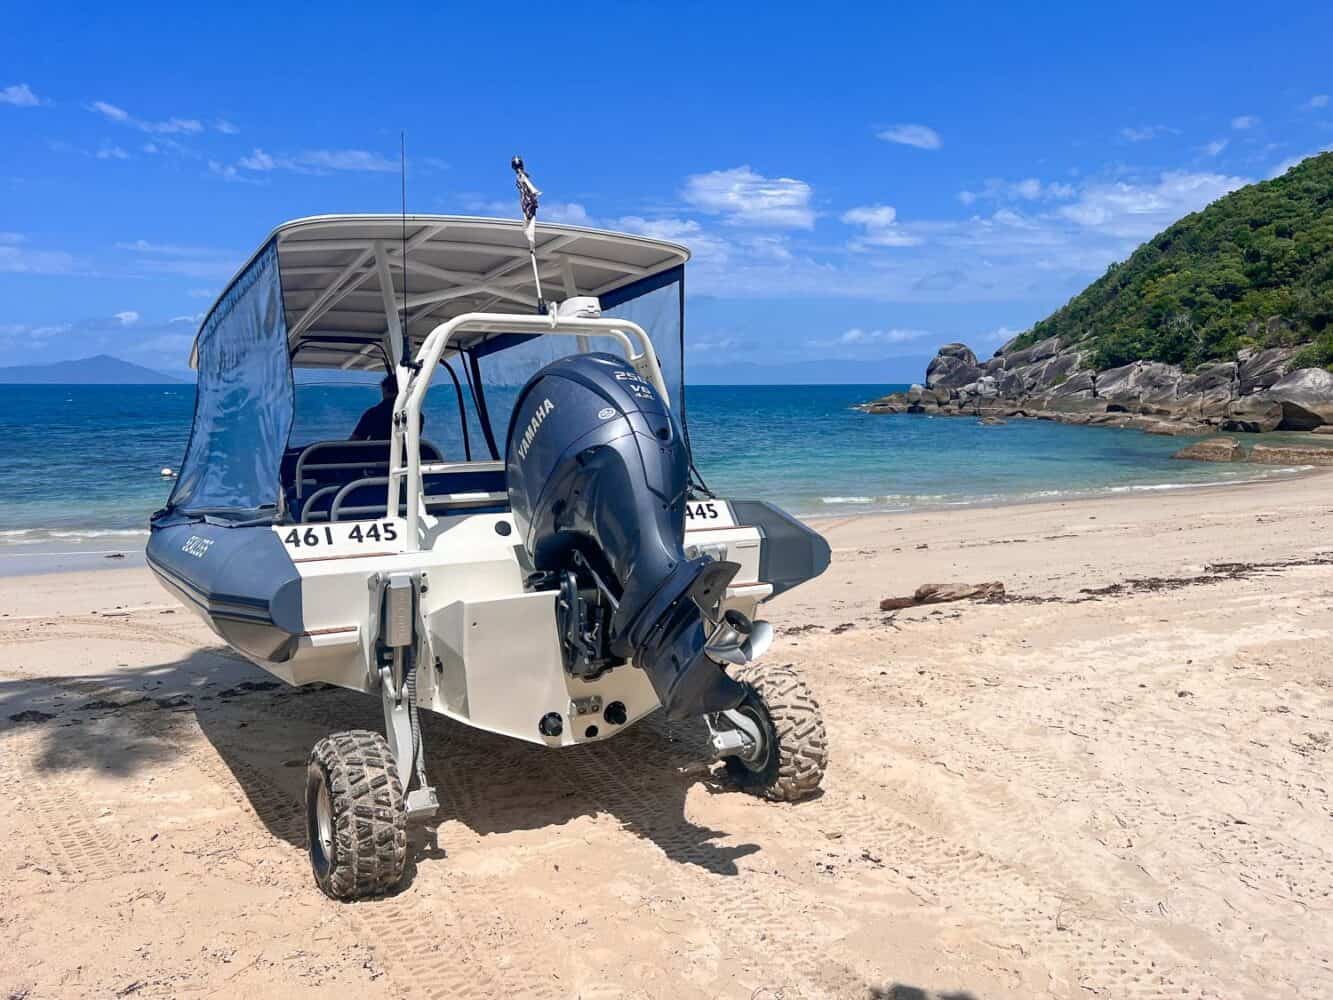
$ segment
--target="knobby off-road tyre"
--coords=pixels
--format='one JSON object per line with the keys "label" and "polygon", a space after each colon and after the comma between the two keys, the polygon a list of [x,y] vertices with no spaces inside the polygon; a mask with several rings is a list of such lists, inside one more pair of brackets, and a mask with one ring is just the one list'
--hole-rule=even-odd
{"label": "knobby off-road tyre", "polygon": [[315,879],[323,893],[338,900],[360,899],[389,891],[402,880],[406,857],[406,817],[403,792],[392,753],[385,738],[376,732],[357,730],[332,734],[317,743],[311,753],[307,771],[306,804],[309,852]]}
{"label": "knobby off-road tyre", "polygon": [[748,761],[736,756],[723,758],[727,773],[744,790],[775,800],[794,802],[814,794],[821,783],[828,757],[826,736],[819,705],[797,672],[788,665],[750,663],[740,668],[734,676],[751,689],[739,710],[759,722],[761,728],[769,737],[766,752],[761,760]]}

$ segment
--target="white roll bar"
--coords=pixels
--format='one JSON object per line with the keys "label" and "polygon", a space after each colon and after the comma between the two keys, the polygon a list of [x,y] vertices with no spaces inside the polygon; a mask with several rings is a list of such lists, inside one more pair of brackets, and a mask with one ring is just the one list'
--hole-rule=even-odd
{"label": "white roll bar", "polygon": [[[425,512],[420,453],[421,407],[436,370],[455,336],[465,333],[520,333],[610,337],[620,342],[631,365],[656,388],[666,406],[670,407],[670,397],[649,337],[639,325],[623,319],[559,317],[553,313],[544,315],[524,314],[465,313],[434,327],[416,354],[418,370],[400,369],[399,391],[396,399],[390,455],[390,470],[386,511],[397,511],[403,489],[408,497],[406,541],[408,552],[421,550],[421,515]],[[401,377],[409,372],[407,382]]]}

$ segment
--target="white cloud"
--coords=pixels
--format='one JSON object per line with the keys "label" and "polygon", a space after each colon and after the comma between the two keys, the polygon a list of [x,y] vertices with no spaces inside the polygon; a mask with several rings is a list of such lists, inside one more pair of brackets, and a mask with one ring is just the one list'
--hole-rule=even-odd
{"label": "white cloud", "polygon": [[1329,105],[1330,98],[1328,94],[1313,95],[1302,107],[1311,110],[1324,108]]}
{"label": "white cloud", "polygon": [[1014,192],[1019,197],[1028,200],[1035,200],[1041,197],[1043,189],[1040,181],[1035,178],[1028,178],[1018,182],[1014,186]]}
{"label": "white cloud", "polygon": [[0,233],[0,273],[33,274],[75,274],[80,268],[80,264],[72,254],[62,251],[30,249],[27,245],[27,239],[23,234],[12,232]]}
{"label": "white cloud", "polygon": [[5,104],[17,107],[35,107],[44,103],[31,89],[25,82],[0,88],[0,104]]}
{"label": "white cloud", "polygon": [[849,360],[877,359],[885,356],[887,348],[922,340],[934,336],[930,331],[904,328],[870,329],[854,327],[836,336],[810,339],[806,343],[806,347],[819,352],[822,357]]}
{"label": "white cloud", "polygon": [[1249,115],[1235,116],[1231,121],[1231,126],[1237,130],[1247,130],[1258,125],[1260,120],[1257,116]]}
{"label": "white cloud", "polygon": [[318,169],[342,171],[399,172],[399,163],[380,154],[356,149],[324,150],[309,150],[299,155],[299,163]]}
{"label": "white cloud", "polygon": [[228,120],[220,119],[213,123],[213,128],[220,133],[228,135],[234,135],[240,132],[240,128]]}
{"label": "white cloud", "polygon": [[1195,173],[1176,171],[1161,174],[1156,183],[1139,183],[1119,182],[1092,184],[1085,187],[1075,202],[1060,208],[1060,214],[1081,226],[1114,236],[1142,240],[1150,237],[1185,214],[1198,210],[1225,194],[1250,182],[1248,178],[1211,173]]}
{"label": "white cloud", "polygon": [[1285,159],[1274,165],[1267,173],[1268,179],[1277,178],[1309,157],[1333,150],[1333,143],[1297,156]]}
{"label": "white cloud", "polygon": [[165,368],[173,368],[180,367],[188,356],[194,341],[194,333],[178,333],[164,332],[125,346],[117,345],[118,352],[139,357],[151,366]]}
{"label": "white cloud", "polygon": [[545,219],[550,222],[590,227],[596,224],[583,205],[576,203],[561,203],[557,202],[541,206],[539,212],[539,219]]}
{"label": "white cloud", "polygon": [[252,153],[240,159],[236,165],[245,169],[255,171],[268,171],[278,168],[278,161],[261,149],[256,147]]}
{"label": "white cloud", "polygon": [[241,255],[224,249],[152,242],[140,239],[132,241],[115,243],[116,249],[130,253],[136,269],[144,272],[173,274],[204,279],[224,279],[231,276],[242,259]]}
{"label": "white cloud", "polygon": [[112,122],[129,126],[150,134],[166,135],[173,134],[198,134],[204,130],[203,124],[198,119],[173,117],[159,121],[144,120],[135,117],[122,108],[101,100],[90,103],[88,108]]}
{"label": "white cloud", "polygon": [[140,314],[136,311],[130,310],[126,310],[114,314],[114,318],[119,322],[121,326],[129,326],[135,324],[140,318]]}
{"label": "white cloud", "polygon": [[916,245],[921,242],[920,238],[908,233],[898,224],[896,209],[886,205],[869,205],[851,208],[840,217],[845,224],[862,227],[863,233],[853,241],[853,249],[859,249],[867,246],[886,247],[903,247]]}
{"label": "white cloud", "polygon": [[1032,201],[1048,199],[1061,200],[1072,198],[1075,193],[1074,187],[1068,183],[1058,182],[1043,183],[1039,178],[1030,177],[1014,182],[1010,182],[995,178],[986,179],[979,190],[964,190],[959,192],[957,198],[962,204],[970,206],[983,199],[993,201],[1012,201],[1019,200]]}
{"label": "white cloud", "polygon": [[69,323],[37,325],[14,323],[0,324],[0,343],[8,347],[29,347],[42,344],[54,337],[68,332],[72,327]]}
{"label": "white cloud", "polygon": [[130,116],[128,112],[118,107],[102,101],[96,101],[91,104],[91,109],[101,114],[110,120],[121,123],[126,123],[130,121]]}
{"label": "white cloud", "polygon": [[842,344],[866,344],[885,343],[896,344],[931,336],[930,332],[924,330],[895,328],[884,330],[866,330],[859,328],[851,328],[836,338],[836,342]]}
{"label": "white cloud", "polygon": [[108,159],[125,160],[129,158],[129,154],[120,146],[108,145],[104,145],[99,149],[95,155],[97,159]]}
{"label": "white cloud", "polygon": [[731,260],[737,251],[736,245],[708,231],[696,220],[673,217],[648,219],[640,216],[625,216],[608,222],[609,228],[672,242],[678,242],[688,247],[696,265],[720,270]]}
{"label": "white cloud", "polygon": [[699,233],[702,229],[699,223],[693,220],[674,218],[662,218],[650,220],[637,216],[626,216],[617,220],[617,227],[629,232],[669,241],[682,239]]}
{"label": "white cloud", "polygon": [[226,164],[211,159],[208,163],[209,173],[229,182],[258,183],[257,179],[242,174],[236,165]]}
{"label": "white cloud", "polygon": [[741,346],[742,342],[733,337],[724,337],[709,339],[697,340],[690,336],[688,346],[691,353],[696,352],[695,357],[699,354],[729,351]]}
{"label": "white cloud", "polygon": [[1121,137],[1128,142],[1134,143],[1150,141],[1160,136],[1170,134],[1177,134],[1178,130],[1162,125],[1151,125],[1139,127],[1125,127],[1120,130]]}
{"label": "white cloud", "polygon": [[306,174],[321,174],[334,171],[369,172],[398,172],[399,162],[369,151],[353,149],[320,149],[303,151],[290,155],[273,155],[257,147],[249,154],[242,157],[233,165],[210,161],[209,171],[228,180],[242,180],[241,170],[259,173],[265,173],[280,170]]}
{"label": "white cloud", "polygon": [[1229,139],[1222,138],[1215,140],[1209,142],[1202,147],[1202,152],[1209,157],[1215,157],[1225,150],[1229,144]]}
{"label": "white cloud", "polygon": [[155,243],[141,239],[127,242],[117,242],[114,246],[118,249],[132,251],[138,253],[168,256],[196,256],[204,254],[212,254],[220,252],[210,248],[196,247],[174,244]]}
{"label": "white cloud", "polygon": [[704,213],[721,215],[725,222],[735,225],[801,229],[813,228],[815,214],[809,203],[813,192],[809,184],[796,179],[783,177],[769,178],[757,173],[746,165],[726,170],[721,170],[688,176],[682,196],[687,203]]}
{"label": "white cloud", "polygon": [[965,342],[976,347],[984,348],[993,345],[997,347],[1009,341],[1023,331],[1012,329],[1006,326],[1002,326],[993,330],[970,337]]}
{"label": "white cloud", "polygon": [[942,148],[942,138],[936,130],[922,124],[899,124],[878,132],[877,137],[881,140],[928,150],[936,150]]}

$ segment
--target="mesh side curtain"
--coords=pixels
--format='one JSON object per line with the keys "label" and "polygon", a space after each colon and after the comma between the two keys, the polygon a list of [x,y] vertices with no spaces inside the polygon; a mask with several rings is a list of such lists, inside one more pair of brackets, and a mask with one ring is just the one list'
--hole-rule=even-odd
{"label": "mesh side curtain", "polygon": [[624,319],[637,324],[647,332],[657,356],[670,397],[670,404],[678,419],[683,419],[684,409],[683,356],[683,297],[684,267],[680,266],[603,295],[601,299],[603,317]]}
{"label": "mesh side curtain", "polygon": [[211,515],[223,520],[252,521],[274,517],[281,503],[280,464],[293,422],[294,399],[276,245],[271,241],[231,286],[208,317],[198,339],[198,377],[194,423],[180,475],[168,505],[169,512],[182,515]]}
{"label": "mesh side curtain", "polygon": [[[684,270],[682,266],[601,295],[602,318],[620,318],[636,323],[645,330],[657,355],[670,398],[669,402],[678,419],[683,421],[684,393],[682,363],[682,295]],[[497,439],[503,442],[518,388],[548,363],[577,352],[577,341],[573,336],[509,334],[486,343],[475,352],[482,361],[488,408]],[[615,338],[593,335],[587,337],[589,349],[623,356],[623,349]]]}

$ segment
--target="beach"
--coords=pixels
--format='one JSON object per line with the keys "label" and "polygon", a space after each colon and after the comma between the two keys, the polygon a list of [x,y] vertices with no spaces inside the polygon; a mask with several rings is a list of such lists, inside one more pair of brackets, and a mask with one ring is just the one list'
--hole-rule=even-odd
{"label": "beach", "polygon": [[[613,741],[556,753],[427,718],[428,767],[444,802],[437,830],[413,830],[406,887],[393,897],[348,905],[323,898],[309,874],[302,802],[308,748],[332,729],[382,727],[377,701],[341,691],[285,688],[237,656],[161,590],[142,565],[0,579],[0,756],[11,806],[0,812],[0,886],[6,900],[0,990],[13,997],[471,996],[737,998],[1321,998],[1333,993],[1333,473],[1263,483],[1127,492],[1101,498],[816,519],[834,550],[828,572],[766,606],[778,634],[770,658],[799,668],[823,707],[831,754],[822,796],[795,806],[766,803],[731,789],[704,756],[702,727],[652,718]],[[1002,581],[1006,598],[879,611],[879,602],[931,583]]]}

